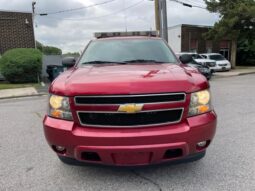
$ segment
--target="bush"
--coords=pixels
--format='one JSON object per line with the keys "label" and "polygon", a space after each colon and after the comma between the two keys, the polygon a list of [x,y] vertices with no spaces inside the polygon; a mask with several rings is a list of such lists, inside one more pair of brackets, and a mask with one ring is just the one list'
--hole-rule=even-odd
{"label": "bush", "polygon": [[19,49],[13,49],[8,51],[4,54],[0,60],[0,69],[2,74],[6,79],[8,81],[12,83],[22,83],[37,82],[39,77],[37,76],[41,74],[42,66],[42,55],[40,51],[35,49],[17,48]]}

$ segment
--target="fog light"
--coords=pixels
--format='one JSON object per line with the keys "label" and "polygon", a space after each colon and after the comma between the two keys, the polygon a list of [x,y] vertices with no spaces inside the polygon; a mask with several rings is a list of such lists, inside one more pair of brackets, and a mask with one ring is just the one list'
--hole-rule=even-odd
{"label": "fog light", "polygon": [[56,146],[56,150],[61,152],[65,150],[65,147],[60,146]]}
{"label": "fog light", "polygon": [[53,148],[57,153],[64,154],[66,152],[66,148],[62,146],[53,146]]}
{"label": "fog light", "polygon": [[197,143],[197,146],[200,148],[202,148],[206,146],[207,145],[207,141],[204,141]]}

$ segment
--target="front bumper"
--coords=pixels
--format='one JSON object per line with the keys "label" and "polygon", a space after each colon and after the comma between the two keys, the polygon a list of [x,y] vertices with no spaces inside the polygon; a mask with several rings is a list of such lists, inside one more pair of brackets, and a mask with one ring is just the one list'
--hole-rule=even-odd
{"label": "front bumper", "polygon": [[210,67],[211,70],[215,72],[220,71],[227,71],[231,70],[231,66],[230,65],[224,66],[218,66],[218,65],[214,67]]}
{"label": "front bumper", "polygon": [[212,76],[212,72],[211,71],[209,72],[200,72],[209,80]]}
{"label": "front bumper", "polygon": [[[57,153],[58,155],[72,158],[84,162],[123,166],[130,166],[155,164],[183,158],[196,153],[204,152],[206,148],[202,149],[197,149],[197,143],[203,141],[211,142],[215,134],[217,121],[215,112],[212,112],[201,115],[188,118],[183,122],[178,124],[158,127],[121,129],[88,128],[78,126],[73,122],[56,119],[46,116],[44,120],[44,132],[49,145],[53,148],[56,146],[63,146],[67,150],[63,153]],[[99,160],[92,160],[83,157],[85,153],[95,153],[99,156]],[[172,155],[172,158],[165,154],[169,151],[178,151],[178,156]]]}

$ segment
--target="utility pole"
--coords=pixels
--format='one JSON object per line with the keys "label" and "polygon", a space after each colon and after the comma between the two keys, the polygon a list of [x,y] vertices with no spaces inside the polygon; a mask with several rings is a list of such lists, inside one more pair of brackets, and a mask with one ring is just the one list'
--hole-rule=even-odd
{"label": "utility pole", "polygon": [[167,17],[167,7],[166,0],[154,0],[155,2],[155,19],[156,31],[160,34],[160,38],[161,37],[167,41],[168,41],[168,34]]}
{"label": "utility pole", "polygon": [[35,7],[36,3],[34,0],[32,3],[32,25],[34,34],[34,38],[35,48],[37,48],[36,43],[35,33],[35,29],[34,24],[35,26]]}
{"label": "utility pole", "polygon": [[154,0],[155,6],[155,24],[157,33],[160,34],[160,25],[161,27],[160,20],[160,16],[159,12],[160,14],[159,5],[159,0]]}
{"label": "utility pole", "polygon": [[[35,9],[36,1],[33,1],[32,4],[32,24],[34,35],[35,50],[36,49],[37,49],[36,41],[35,34]],[[42,82],[40,80],[40,75],[38,72],[37,77],[38,83]],[[43,84],[43,83],[44,82],[40,83]]]}
{"label": "utility pole", "polygon": [[167,5],[166,0],[160,0],[161,2],[161,6],[160,4],[161,10],[161,22],[162,38],[166,40],[168,43],[168,28],[167,13]]}

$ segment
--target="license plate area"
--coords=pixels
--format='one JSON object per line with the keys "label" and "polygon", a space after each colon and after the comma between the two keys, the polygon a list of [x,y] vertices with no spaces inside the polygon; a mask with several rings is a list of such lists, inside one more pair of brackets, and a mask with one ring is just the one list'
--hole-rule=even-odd
{"label": "license plate area", "polygon": [[113,153],[112,156],[115,164],[120,165],[124,165],[145,164],[149,164],[151,162],[152,154],[151,152],[126,152],[124,153]]}

